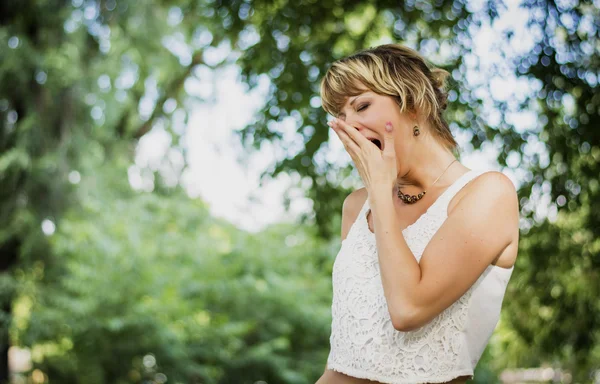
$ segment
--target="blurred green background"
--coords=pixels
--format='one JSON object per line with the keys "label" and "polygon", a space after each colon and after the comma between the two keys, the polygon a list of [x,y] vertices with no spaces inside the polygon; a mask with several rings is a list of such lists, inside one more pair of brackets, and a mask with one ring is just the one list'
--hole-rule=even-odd
{"label": "blurred green background", "polygon": [[[525,382],[526,371],[534,382],[600,383],[600,92],[600,1],[493,1],[203,0],[13,0],[0,3],[0,382],[18,383],[214,383],[295,384],[314,383],[323,372],[329,348],[332,263],[339,248],[341,203],[361,183],[348,156],[337,162],[329,157],[335,150],[318,97],[318,82],[331,62],[359,49],[392,42],[407,44],[452,74],[447,118],[460,143],[466,165],[477,163],[475,154],[490,153],[496,168],[510,174],[518,188],[522,212],[520,254],[506,294],[501,320],[479,364],[473,383]],[[228,146],[239,145],[237,162],[243,166],[258,151],[272,153],[271,163],[251,169],[260,173],[261,186],[251,187],[261,196],[263,183],[285,176],[291,181],[283,193],[285,209],[304,200],[306,211],[252,230],[210,213],[210,204],[183,182],[194,153],[207,152],[196,145],[218,131],[208,126],[199,139],[190,139],[192,130],[213,122],[197,111],[215,111],[217,94],[229,86],[217,82],[223,76],[233,76],[248,94],[262,88],[248,118],[246,101],[225,98],[219,117],[240,117]],[[167,151],[154,162],[139,161],[140,145],[158,131],[167,139]],[[216,162],[200,164],[229,178]],[[217,181],[202,177],[191,184],[207,186]],[[223,69],[233,67],[235,75],[224,75]]]}

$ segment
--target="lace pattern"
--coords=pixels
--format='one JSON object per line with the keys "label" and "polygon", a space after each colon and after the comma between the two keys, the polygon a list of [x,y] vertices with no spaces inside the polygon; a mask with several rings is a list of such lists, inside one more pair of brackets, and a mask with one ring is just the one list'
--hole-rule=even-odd
{"label": "lace pattern", "polygon": [[[331,348],[328,363],[328,368],[356,377],[388,383],[404,383],[445,382],[459,376],[474,374],[463,331],[467,322],[468,304],[475,284],[459,299],[427,324],[417,329],[407,332],[397,331],[392,324],[382,286],[375,237],[368,227],[367,216],[369,205],[367,199],[340,250],[334,262],[332,277],[333,286]],[[447,217],[447,205],[459,189],[479,173],[471,171],[463,175],[444,191],[418,220],[403,231],[406,242],[418,261],[428,243]]]}

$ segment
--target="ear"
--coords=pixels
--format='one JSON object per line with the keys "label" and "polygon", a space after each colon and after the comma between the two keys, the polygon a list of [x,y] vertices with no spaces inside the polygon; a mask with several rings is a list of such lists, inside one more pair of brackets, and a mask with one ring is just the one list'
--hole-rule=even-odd
{"label": "ear", "polygon": [[415,122],[419,124],[421,123],[421,114],[419,110],[416,107],[411,110],[407,112],[408,116]]}

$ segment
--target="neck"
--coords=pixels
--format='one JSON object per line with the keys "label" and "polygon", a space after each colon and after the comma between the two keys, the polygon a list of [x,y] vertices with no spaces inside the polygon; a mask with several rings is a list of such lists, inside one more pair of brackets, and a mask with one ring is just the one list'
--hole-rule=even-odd
{"label": "neck", "polygon": [[438,179],[434,186],[437,187],[447,184],[446,180],[453,180],[453,175],[460,174],[463,167],[457,162],[451,163],[456,159],[450,150],[442,145],[432,138],[428,137],[429,140],[424,140],[415,146],[411,160],[411,164],[407,172],[397,178],[397,183],[404,193],[420,192],[424,190],[429,190],[434,182]]}

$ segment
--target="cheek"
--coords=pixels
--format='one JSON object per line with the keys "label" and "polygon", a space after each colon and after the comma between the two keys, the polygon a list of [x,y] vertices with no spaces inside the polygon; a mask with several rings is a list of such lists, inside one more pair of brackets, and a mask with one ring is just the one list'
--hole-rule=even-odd
{"label": "cheek", "polygon": [[364,115],[365,122],[371,124],[372,128],[379,130],[384,131],[385,123],[387,121],[396,121],[397,119],[393,114],[391,109],[387,108],[380,102],[373,102],[369,107]]}
{"label": "cheek", "polygon": [[411,146],[407,144],[407,140],[403,137],[396,137],[395,141],[396,156],[400,159],[405,159],[410,157],[411,155]]}
{"label": "cheek", "polygon": [[365,124],[366,125],[372,129],[382,133],[384,132],[385,124],[386,120],[384,115],[378,113],[377,111],[373,110],[368,112],[372,112],[365,116],[364,115],[364,120],[363,120]]}

